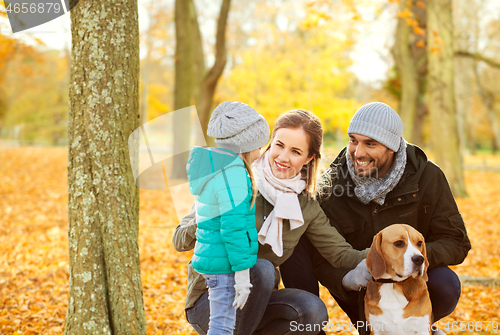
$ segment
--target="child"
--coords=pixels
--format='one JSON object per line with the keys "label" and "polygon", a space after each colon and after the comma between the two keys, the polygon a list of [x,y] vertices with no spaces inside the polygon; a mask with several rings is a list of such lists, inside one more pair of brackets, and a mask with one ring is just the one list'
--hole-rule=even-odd
{"label": "child", "polygon": [[228,100],[216,107],[212,114],[208,127],[207,134],[214,137],[219,148],[207,148],[195,147],[191,150],[187,168],[187,173],[191,192],[196,198],[195,202],[198,226],[196,233],[196,242],[192,264],[195,270],[203,275],[208,290],[210,305],[210,317],[208,334],[233,334],[237,308],[243,309],[251,289],[249,269],[255,265],[257,259],[258,241],[255,219],[255,205],[256,187],[250,166],[260,155],[260,148],[269,140],[270,130],[264,118],[248,105]]}

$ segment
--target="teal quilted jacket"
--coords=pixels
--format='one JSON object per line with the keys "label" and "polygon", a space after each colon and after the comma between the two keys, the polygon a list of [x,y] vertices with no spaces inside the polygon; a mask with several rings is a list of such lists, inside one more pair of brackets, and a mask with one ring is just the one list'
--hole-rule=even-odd
{"label": "teal quilted jacket", "polygon": [[196,233],[196,242],[192,264],[195,270],[200,273],[211,274],[226,274],[252,267],[256,263],[258,248],[258,239],[255,220],[255,206],[251,209],[252,194],[251,181],[242,159],[235,153],[226,149],[195,147],[191,150],[187,166],[187,172],[191,194],[195,195],[198,227]]}

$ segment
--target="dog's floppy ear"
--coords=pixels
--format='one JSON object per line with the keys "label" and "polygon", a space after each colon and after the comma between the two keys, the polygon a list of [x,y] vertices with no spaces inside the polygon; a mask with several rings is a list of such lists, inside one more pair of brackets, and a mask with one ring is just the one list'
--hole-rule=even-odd
{"label": "dog's floppy ear", "polygon": [[429,263],[427,258],[426,245],[424,241],[422,248],[422,252],[424,259],[424,267],[422,271],[422,275],[423,279],[427,282],[428,280],[427,269],[428,271]]}
{"label": "dog's floppy ear", "polygon": [[381,246],[382,244],[382,233],[380,232],[374,236],[372,244],[367,256],[366,264],[369,272],[370,272],[374,279],[379,279],[386,271],[386,266],[384,258],[382,254]]}

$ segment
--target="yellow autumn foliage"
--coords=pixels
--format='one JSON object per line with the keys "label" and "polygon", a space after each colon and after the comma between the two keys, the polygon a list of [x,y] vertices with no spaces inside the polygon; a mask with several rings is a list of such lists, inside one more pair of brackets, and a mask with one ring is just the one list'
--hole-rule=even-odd
{"label": "yellow autumn foliage", "polygon": [[218,86],[217,101],[233,100],[245,102],[262,114],[273,128],[278,115],[293,109],[306,109],[311,111],[323,120],[325,132],[335,133],[339,129],[345,131],[352,116],[361,104],[352,96],[356,77],[349,71],[352,64],[349,54],[354,45],[353,31],[349,29],[352,24],[350,18],[346,18],[346,27],[339,25],[340,19],[333,21],[317,13],[313,15],[315,18],[306,17],[305,21],[323,18],[322,25],[316,22],[309,27],[299,26],[292,32],[282,31],[274,26],[265,25],[270,29],[256,29],[252,36],[260,43],[235,55],[235,63],[230,72],[222,78]]}

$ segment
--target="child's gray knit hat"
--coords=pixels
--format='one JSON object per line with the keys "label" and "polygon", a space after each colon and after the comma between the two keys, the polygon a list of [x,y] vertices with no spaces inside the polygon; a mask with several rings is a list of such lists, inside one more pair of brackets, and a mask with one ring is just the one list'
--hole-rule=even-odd
{"label": "child's gray knit hat", "polygon": [[208,126],[207,135],[215,138],[215,142],[222,148],[226,148],[237,153],[243,153],[252,151],[260,148],[266,144],[270,135],[270,130],[267,121],[251,107],[244,103],[232,101],[226,101],[217,106],[212,113]]}
{"label": "child's gray knit hat", "polygon": [[380,102],[372,102],[363,106],[357,110],[352,119],[348,128],[348,134],[360,134],[372,138],[395,152],[397,152],[400,146],[403,129],[403,124],[399,116],[391,107],[384,103]]}

